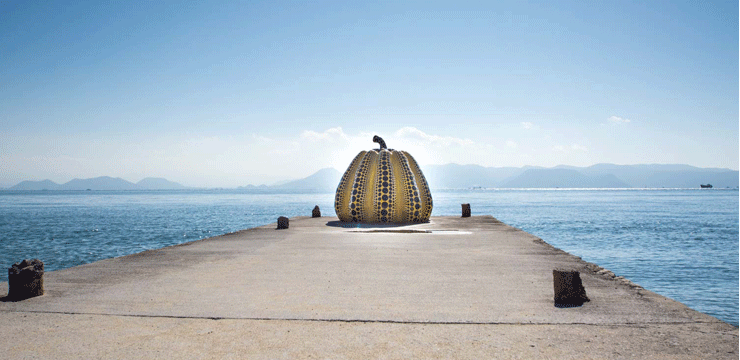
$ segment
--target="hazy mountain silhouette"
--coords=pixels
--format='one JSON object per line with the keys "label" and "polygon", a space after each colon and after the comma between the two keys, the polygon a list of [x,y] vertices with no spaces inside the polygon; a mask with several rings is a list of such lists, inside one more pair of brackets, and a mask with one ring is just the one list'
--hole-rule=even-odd
{"label": "hazy mountain silhouette", "polygon": [[86,179],[74,179],[64,184],[58,184],[50,180],[34,181],[23,181],[7,190],[104,190],[135,190],[158,189],[181,189],[185,188],[183,185],[160,178],[146,178],[135,184],[120,178],[114,178],[106,176]]}
{"label": "hazy mountain silhouette", "polygon": [[162,190],[179,189],[185,189],[186,187],[178,183],[170,181],[166,179],[162,178],[157,178],[149,177],[143,179],[136,183],[137,186],[142,189]]}
{"label": "hazy mountain silhouette", "polygon": [[60,185],[50,180],[43,180],[41,181],[23,181],[16,185],[12,187],[8,188],[8,190],[59,190]]}
{"label": "hazy mountain silhouette", "polygon": [[60,186],[59,190],[85,190],[89,189],[94,190],[135,190],[140,188],[135,184],[120,178],[114,178],[107,176],[102,176],[100,177],[85,179],[74,179]]}
{"label": "hazy mountain silhouette", "polygon": [[[469,188],[473,187],[494,188],[613,188],[621,187],[648,188],[698,188],[700,184],[711,184],[716,188],[737,188],[740,177],[737,170],[713,168],[702,168],[678,164],[622,165],[608,164],[597,164],[589,167],[559,166],[548,168],[527,166],[518,168],[512,167],[493,168],[476,165],[453,164],[423,166],[422,170],[431,188]],[[49,180],[37,181],[24,181],[6,190],[112,190],[185,189],[183,185],[161,178],[145,178],[135,184],[122,179],[104,176],[90,179],[76,179],[61,185]],[[254,190],[277,189],[334,192],[343,174],[334,168],[324,168],[305,178],[271,186],[240,186],[239,189]]]}
{"label": "hazy mountain silhouette", "polygon": [[502,183],[499,187],[506,188],[622,188],[631,187],[626,183],[620,180],[612,174],[596,175],[585,175],[576,170],[570,169],[557,168],[553,169],[529,169],[517,176]]}
{"label": "hazy mountain silhouette", "polygon": [[271,188],[282,189],[307,190],[311,190],[331,192],[335,191],[341,179],[342,173],[333,168],[324,168],[305,178],[288,182],[283,184],[271,187]]}
{"label": "hazy mountain silhouette", "polygon": [[499,187],[502,182],[507,179],[518,175],[522,173],[527,169],[532,167],[519,168],[509,167],[498,168],[488,167],[484,167],[477,165],[461,165],[452,163],[444,165],[431,165],[423,167],[422,170],[431,188],[444,188]]}
{"label": "hazy mountain silhouette", "polygon": [[269,186],[263,184],[258,186],[250,184],[249,185],[236,187],[238,188],[236,189],[246,190],[265,189],[269,189]]}
{"label": "hazy mountain silhouette", "polygon": [[585,174],[613,174],[633,187],[653,188],[657,187],[678,188],[692,188],[702,184],[710,183],[715,187],[738,187],[738,171],[715,168],[700,168],[688,165],[674,164],[653,164],[631,165],[597,164],[580,170]]}
{"label": "hazy mountain silhouette", "polygon": [[685,188],[698,188],[700,184],[712,184],[715,188],[738,187],[739,178],[738,171],[728,169],[702,168],[680,164],[655,164],[633,165],[598,164],[587,167],[579,167],[562,165],[551,168],[533,167],[526,166],[519,168],[507,167],[497,168],[472,165],[447,164],[426,166],[423,170],[431,188],[469,188],[473,187],[496,188],[538,188],[561,187],[610,188],[618,187]]}

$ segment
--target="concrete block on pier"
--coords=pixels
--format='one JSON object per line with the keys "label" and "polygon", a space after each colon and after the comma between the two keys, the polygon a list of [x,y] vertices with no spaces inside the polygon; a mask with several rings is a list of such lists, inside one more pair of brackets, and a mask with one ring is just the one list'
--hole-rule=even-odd
{"label": "concrete block on pier", "polygon": [[469,203],[464,203],[466,204],[461,204],[462,208],[462,217],[470,217],[471,215],[471,208]]}
{"label": "concrete block on pier", "polygon": [[288,229],[289,227],[289,219],[286,217],[281,216],[281,217],[278,218],[277,223],[277,229]]}
{"label": "concrete block on pier", "polygon": [[8,269],[8,298],[12,300],[22,300],[42,295],[44,294],[43,282],[44,268],[43,262],[37,259],[25,260],[15,264]]}
{"label": "concrete block on pier", "polygon": [[554,296],[554,302],[556,307],[567,307],[580,306],[584,303],[590,301],[583,286],[579,271],[572,271],[555,269],[553,272]]}

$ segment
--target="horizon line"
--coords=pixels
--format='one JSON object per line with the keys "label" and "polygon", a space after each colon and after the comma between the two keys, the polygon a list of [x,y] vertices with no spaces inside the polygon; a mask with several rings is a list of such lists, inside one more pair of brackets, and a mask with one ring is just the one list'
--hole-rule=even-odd
{"label": "horizon line", "polygon": [[[38,182],[49,181],[57,185],[63,185],[75,180],[88,180],[102,178],[106,178],[119,179],[135,185],[146,179],[159,179],[175,183],[190,189],[237,189],[240,187],[268,187],[277,186],[294,181],[301,180],[314,175],[324,170],[333,169],[341,174],[345,172],[332,166],[319,169],[304,177],[275,181],[270,185],[263,183],[259,185],[250,184],[233,187],[213,186],[214,187],[202,186],[186,186],[162,176],[147,176],[135,182],[127,180],[119,176],[103,175],[84,178],[75,177],[68,181],[62,183],[58,183],[48,178],[37,180],[22,180],[14,185],[0,186],[0,189],[5,190],[18,185],[24,182]],[[694,165],[677,163],[626,164],[604,163],[597,163],[587,166],[578,166],[561,164],[549,167],[535,165],[511,166],[502,166],[498,167],[492,166],[485,166],[477,164],[461,164],[452,162],[444,164],[428,164],[425,166],[446,166],[450,165],[467,166],[476,166],[484,168],[502,169],[511,168],[519,169],[526,168],[555,169],[559,167],[568,167],[581,169],[585,169],[599,165],[630,166],[685,166],[695,168],[701,170],[712,170],[737,171],[737,169],[712,167],[699,167]]]}

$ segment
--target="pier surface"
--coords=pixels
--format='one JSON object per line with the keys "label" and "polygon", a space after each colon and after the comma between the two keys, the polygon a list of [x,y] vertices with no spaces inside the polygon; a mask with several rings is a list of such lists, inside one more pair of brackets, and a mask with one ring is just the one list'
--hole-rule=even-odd
{"label": "pier surface", "polygon": [[[395,227],[342,227],[336,218],[291,218],[289,229],[276,230],[274,224],[184,244],[45,273],[45,295],[18,302],[0,301],[0,357],[10,359],[37,358],[272,358],[546,358],[567,359],[656,358],[661,359],[738,358],[738,328],[654,293],[551,246],[532,235],[502,223],[489,216],[467,217],[433,217],[430,223]],[[580,307],[558,308],[553,305],[553,269],[579,270],[590,301]],[[8,283],[0,283],[0,297],[4,296]]]}

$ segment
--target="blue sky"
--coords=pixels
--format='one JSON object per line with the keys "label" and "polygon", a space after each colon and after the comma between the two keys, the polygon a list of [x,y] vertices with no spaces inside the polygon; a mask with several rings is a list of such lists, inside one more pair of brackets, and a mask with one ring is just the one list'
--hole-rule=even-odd
{"label": "blue sky", "polygon": [[375,147],[370,138],[376,133],[386,138],[389,147],[410,151],[422,165],[451,163],[499,166],[671,163],[738,169],[738,2],[705,3],[620,1],[584,3],[548,1],[476,2],[166,2],[49,2],[1,1],[0,14],[0,188],[26,179],[65,182],[77,177],[117,176],[134,182],[148,176],[164,177],[191,186],[239,186],[303,177],[329,165],[343,171],[358,151]]}

